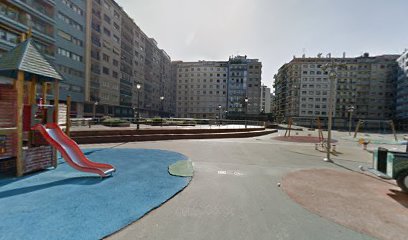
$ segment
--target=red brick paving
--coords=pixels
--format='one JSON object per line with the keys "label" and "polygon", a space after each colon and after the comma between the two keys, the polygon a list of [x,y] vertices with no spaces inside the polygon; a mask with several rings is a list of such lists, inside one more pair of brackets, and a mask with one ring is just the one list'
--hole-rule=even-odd
{"label": "red brick paving", "polygon": [[329,219],[337,223],[380,239],[393,240],[404,240],[408,239],[408,194],[403,192],[395,185],[394,181],[383,181],[371,176],[349,171],[341,171],[326,169],[311,169],[298,171],[287,174],[282,181],[282,188],[292,199],[307,209],[321,216]]}

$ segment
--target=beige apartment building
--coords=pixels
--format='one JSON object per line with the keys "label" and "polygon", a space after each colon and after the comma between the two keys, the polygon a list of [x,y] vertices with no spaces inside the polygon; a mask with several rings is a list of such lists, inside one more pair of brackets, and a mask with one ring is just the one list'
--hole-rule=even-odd
{"label": "beige apartment building", "polygon": [[384,55],[371,57],[367,53],[360,57],[350,58],[333,58],[329,55],[325,57],[296,58],[281,67],[275,77],[274,90],[275,88],[275,110],[278,120],[286,120],[291,117],[296,118],[299,123],[303,121],[310,123],[309,119],[314,119],[318,117],[324,120],[328,118],[328,108],[330,81],[327,72],[322,69],[322,66],[333,61],[340,64],[336,71],[337,75],[336,79],[331,83],[335,85],[336,90],[333,94],[333,116],[338,127],[346,126],[349,114],[349,109],[353,109],[353,119],[369,119],[382,120],[393,119],[395,106],[394,101],[394,92],[395,88],[397,67],[396,62],[398,55]]}
{"label": "beige apartment building", "polygon": [[[139,111],[142,117],[169,116],[174,114],[175,107],[170,102],[175,100],[174,91],[175,83],[171,77],[171,59],[165,51],[158,48],[156,41],[145,34],[128,14],[114,0],[96,0],[87,2],[87,25],[88,25],[86,46],[87,52],[86,62],[85,107],[84,111],[87,116],[94,114],[97,118],[106,115],[125,117],[132,117]],[[136,88],[140,84],[140,89]]]}
{"label": "beige apartment building", "polygon": [[187,62],[178,61],[173,63],[173,73],[177,80],[176,88],[176,116],[187,118],[207,118],[211,119],[222,118],[243,118],[246,116],[257,115],[261,112],[260,108],[261,104],[261,72],[262,64],[256,59],[249,59],[245,56],[232,57],[227,61],[209,61]]}
{"label": "beige apartment building", "polygon": [[186,118],[196,118],[203,119],[210,118],[225,117],[227,98],[227,82],[228,66],[227,62],[207,61],[201,61],[197,62],[174,62],[177,73],[177,87],[176,91],[177,95],[176,106],[176,116]]}

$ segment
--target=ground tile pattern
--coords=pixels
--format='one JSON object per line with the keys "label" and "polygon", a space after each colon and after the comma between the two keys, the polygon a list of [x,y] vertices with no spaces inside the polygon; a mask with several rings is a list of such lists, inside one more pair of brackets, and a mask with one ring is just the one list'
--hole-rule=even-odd
{"label": "ground tile pattern", "polygon": [[285,192],[293,199],[307,209],[333,221],[360,232],[365,233],[380,239],[399,240],[403,240],[407,239],[408,233],[408,194],[400,191],[393,181],[384,181],[377,178],[360,173],[327,169],[312,169],[292,172],[283,177],[282,186]]}

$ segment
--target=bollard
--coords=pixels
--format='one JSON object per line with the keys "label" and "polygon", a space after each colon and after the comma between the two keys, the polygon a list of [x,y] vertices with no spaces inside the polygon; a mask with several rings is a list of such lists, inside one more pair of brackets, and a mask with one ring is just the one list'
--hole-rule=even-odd
{"label": "bollard", "polygon": [[336,145],[333,144],[332,147],[332,151],[335,152],[336,152]]}

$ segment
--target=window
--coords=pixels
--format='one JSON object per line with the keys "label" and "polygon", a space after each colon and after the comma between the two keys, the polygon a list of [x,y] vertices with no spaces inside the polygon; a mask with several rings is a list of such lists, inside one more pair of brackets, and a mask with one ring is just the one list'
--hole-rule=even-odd
{"label": "window", "polygon": [[103,55],[103,59],[105,62],[109,62],[110,57],[108,55],[104,54]]}
{"label": "window", "polygon": [[106,2],[106,0],[103,2],[103,6],[107,9],[110,10],[111,6]]}
{"label": "window", "polygon": [[118,19],[120,18],[120,16],[118,12],[116,11],[114,11],[114,17]]}
{"label": "window", "polygon": [[83,42],[80,40],[74,37],[67,33],[60,30],[59,29],[57,35],[64,39],[75,44],[75,45],[83,47],[81,46],[83,46]]}
{"label": "window", "polygon": [[111,34],[109,30],[105,28],[104,27],[103,31],[106,35],[111,36]]}
{"label": "window", "polygon": [[65,15],[60,12],[59,11],[57,17],[64,22],[69,25],[78,30],[82,32],[83,30],[83,29],[82,25],[81,25],[72,19]]}
{"label": "window", "polygon": [[113,36],[113,37],[115,41],[115,42],[120,43],[120,40],[118,36],[114,35]]}
{"label": "window", "polygon": [[116,30],[120,30],[120,28],[118,24],[117,23],[113,23],[113,25]]}
{"label": "window", "polygon": [[58,48],[58,49],[57,53],[62,56],[64,56],[71,59],[75,61],[82,62],[83,60],[82,56],[80,56],[74,53],[62,48]]}
{"label": "window", "polygon": [[104,74],[109,75],[109,69],[105,67],[103,67],[103,70],[102,70]]}
{"label": "window", "polygon": [[3,29],[0,29],[0,39],[4,40],[8,42],[15,43],[17,43],[18,36],[16,34],[8,32]]}
{"label": "window", "polygon": [[63,5],[64,4],[76,13],[82,16],[83,16],[83,10],[75,4],[69,0],[62,0]]}
{"label": "window", "polygon": [[108,23],[110,24],[111,22],[110,16],[109,18],[105,13],[104,15],[104,20]]}

